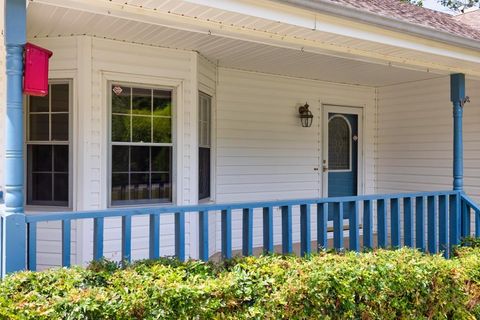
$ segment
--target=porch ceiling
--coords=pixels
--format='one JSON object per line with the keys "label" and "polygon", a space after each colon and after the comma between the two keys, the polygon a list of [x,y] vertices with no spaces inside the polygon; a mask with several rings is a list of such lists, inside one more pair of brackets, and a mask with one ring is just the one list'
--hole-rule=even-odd
{"label": "porch ceiling", "polygon": [[[342,83],[372,86],[383,86],[412,81],[435,78],[443,75],[422,71],[412,70],[402,67],[393,66],[391,63],[366,61],[359,57],[340,57],[337,53],[327,51],[322,54],[301,50],[269,45],[253,41],[247,41],[221,36],[170,28],[160,25],[107,15],[39,3],[31,2],[28,8],[27,25],[28,38],[58,37],[80,35],[87,35],[149,45],[196,51],[220,66],[245,70]],[[229,21],[228,13],[224,13],[223,20]],[[172,1],[165,1],[166,5]],[[281,27],[277,22],[277,29]]]}

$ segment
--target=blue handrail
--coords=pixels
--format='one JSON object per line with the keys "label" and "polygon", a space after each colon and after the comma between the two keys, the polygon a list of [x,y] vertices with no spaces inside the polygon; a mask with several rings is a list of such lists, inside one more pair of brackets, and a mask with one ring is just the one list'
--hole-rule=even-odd
{"label": "blue handrail", "polygon": [[[312,199],[301,199],[259,202],[191,205],[183,206],[158,206],[138,208],[126,208],[90,211],[34,214],[26,217],[28,236],[28,269],[36,270],[37,223],[49,221],[62,221],[62,266],[70,266],[71,220],[93,219],[93,260],[104,257],[104,218],[121,217],[122,259],[130,261],[132,249],[132,216],[149,215],[150,258],[157,258],[161,256],[159,240],[161,217],[168,214],[175,216],[175,253],[178,259],[185,260],[185,214],[198,213],[199,225],[199,257],[203,260],[209,260],[209,212],[221,212],[221,253],[224,258],[232,258],[232,215],[237,214],[236,209],[242,216],[242,255],[253,255],[254,243],[254,221],[255,209],[260,209],[262,213],[263,247],[264,252],[274,252],[274,241],[273,208],[279,208],[281,215],[281,251],[286,254],[293,252],[292,223],[294,208],[298,208],[300,213],[300,255],[306,255],[312,252],[312,231],[311,214],[317,214],[317,250],[328,248],[343,250],[347,244],[350,250],[358,251],[365,248],[410,246],[431,253],[443,252],[448,257],[452,246],[459,243],[460,235],[468,232],[464,220],[460,221],[459,217],[466,215],[466,208],[474,210],[478,217],[480,212],[480,208],[461,191],[444,191],[375,195]],[[476,233],[480,233],[480,224],[477,217]],[[329,225],[329,216],[333,216],[333,223]]]}

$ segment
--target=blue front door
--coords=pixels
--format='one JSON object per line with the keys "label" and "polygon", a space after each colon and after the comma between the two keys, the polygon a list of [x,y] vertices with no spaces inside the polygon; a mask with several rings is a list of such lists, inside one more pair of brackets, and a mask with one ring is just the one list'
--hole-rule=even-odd
{"label": "blue front door", "polygon": [[328,163],[327,167],[328,173],[328,197],[332,197],[353,196],[357,195],[358,175],[358,114],[332,113],[328,113]]}

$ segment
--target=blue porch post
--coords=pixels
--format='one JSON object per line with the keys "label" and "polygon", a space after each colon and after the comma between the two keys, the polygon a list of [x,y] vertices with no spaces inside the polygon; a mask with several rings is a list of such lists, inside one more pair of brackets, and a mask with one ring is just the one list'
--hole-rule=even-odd
{"label": "blue porch post", "polygon": [[[461,192],[463,191],[463,129],[462,127],[463,107],[465,96],[465,74],[452,74],[450,83],[451,87],[451,100],[453,104],[453,185],[453,190]],[[461,212],[460,197],[456,196],[450,203],[450,245],[457,245],[460,241],[460,235],[461,221],[462,217]]]}
{"label": "blue porch post", "polygon": [[453,190],[463,191],[463,131],[462,127],[463,107],[463,102],[465,98],[465,74],[451,74],[451,100],[453,104],[453,112],[454,124],[453,129],[454,133],[453,142],[454,146],[453,147]]}
{"label": "blue porch post", "polygon": [[23,153],[23,102],[22,87],[23,65],[23,51],[26,40],[26,0],[5,0],[5,36],[6,58],[6,109],[5,142],[5,209],[2,227],[2,275],[24,269],[26,265],[26,230],[24,208],[24,177],[23,172],[24,168]]}

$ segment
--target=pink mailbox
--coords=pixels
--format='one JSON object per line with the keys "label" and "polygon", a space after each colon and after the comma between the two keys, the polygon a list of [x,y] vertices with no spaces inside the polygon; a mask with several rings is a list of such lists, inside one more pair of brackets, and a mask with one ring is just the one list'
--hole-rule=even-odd
{"label": "pink mailbox", "polygon": [[53,53],[48,50],[29,43],[25,44],[25,50],[24,83],[23,90],[25,94],[35,96],[46,96],[48,93],[48,81],[49,59]]}

